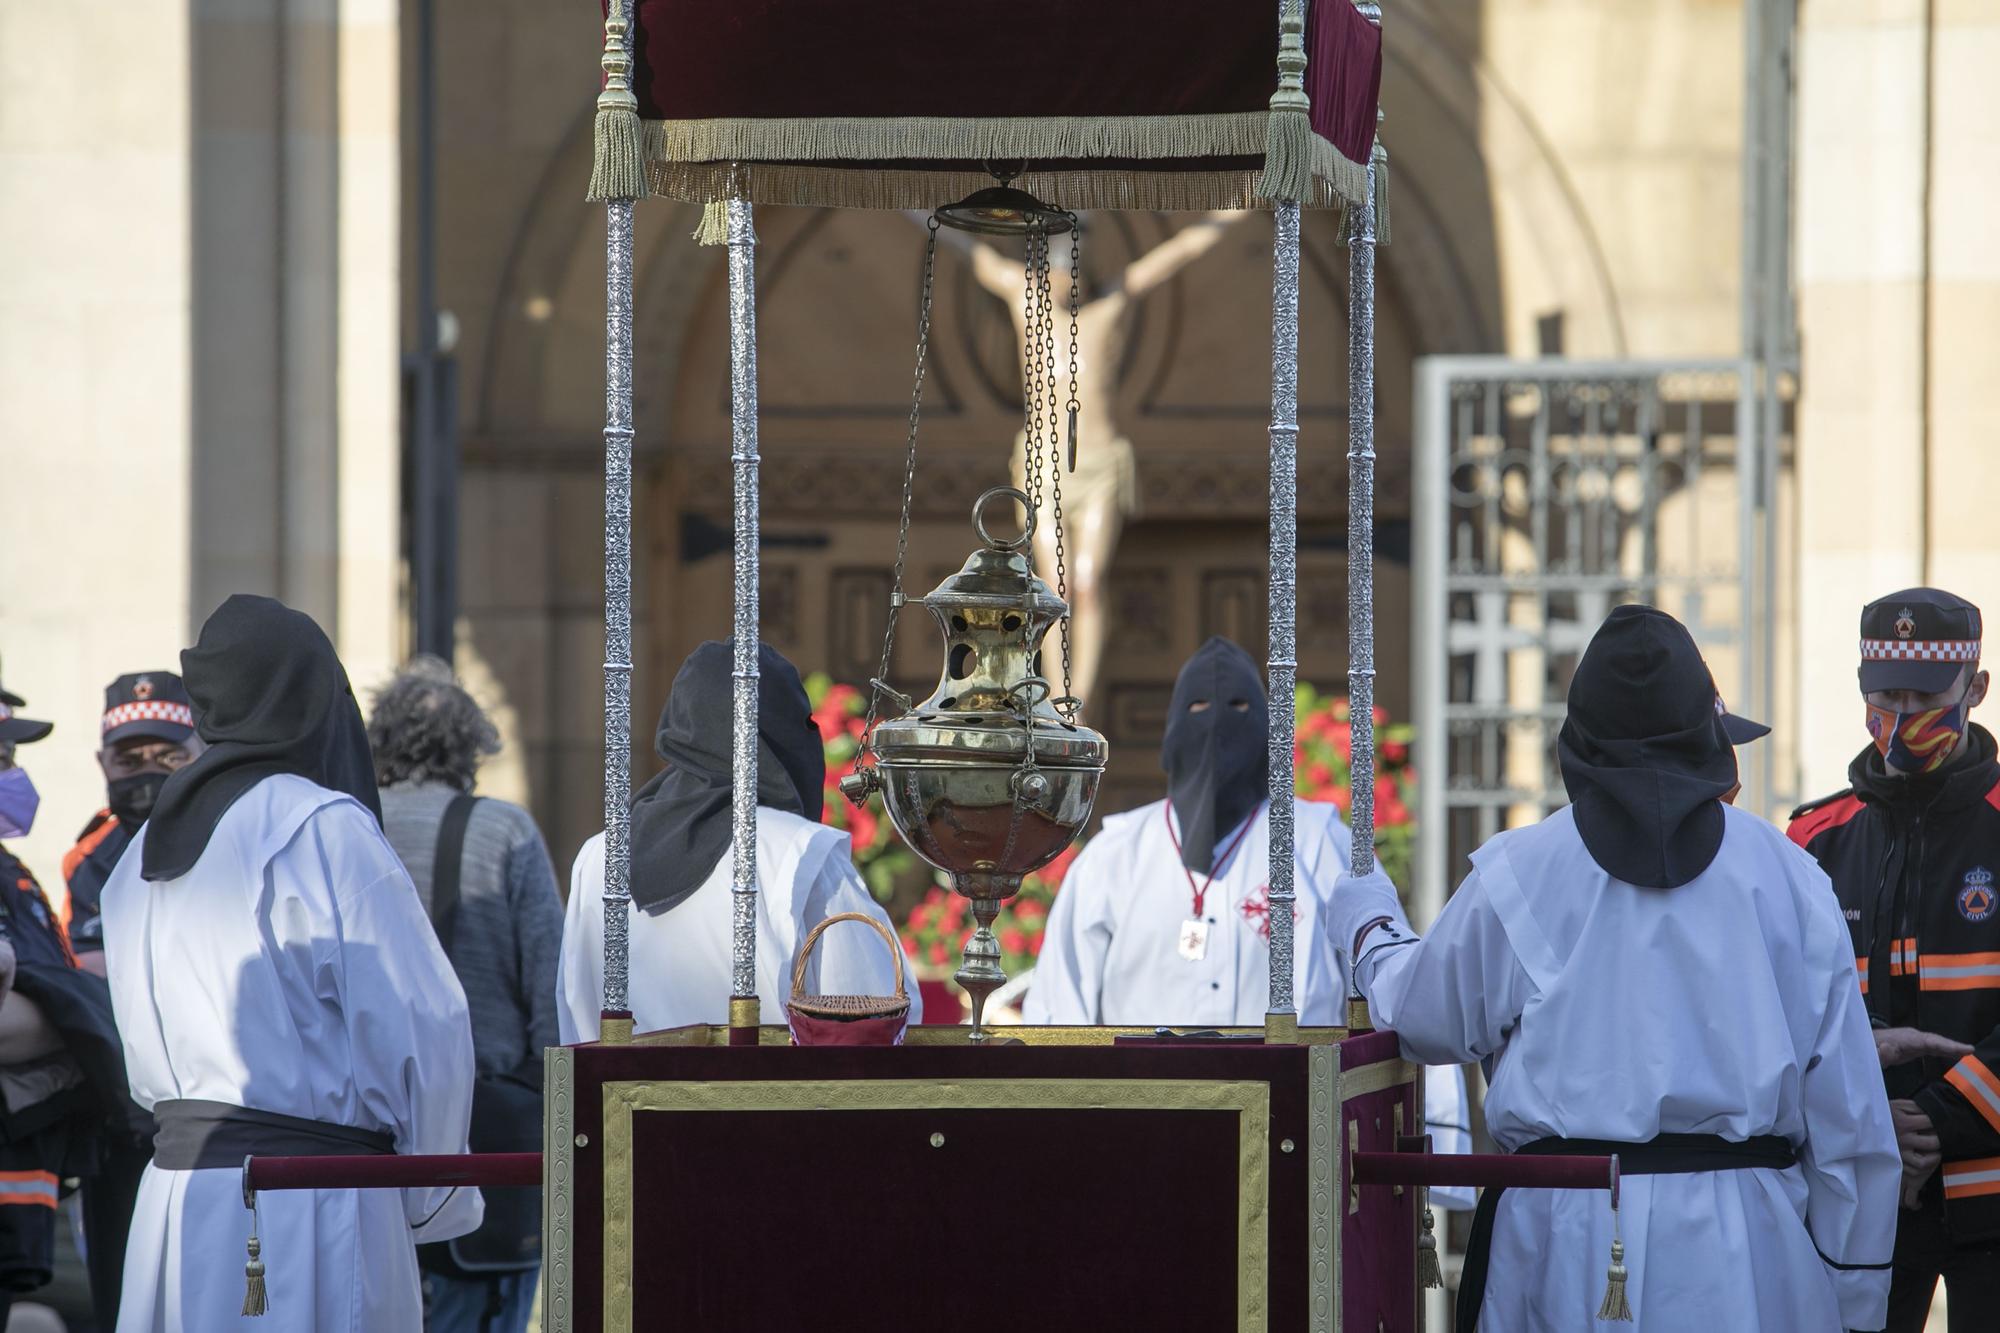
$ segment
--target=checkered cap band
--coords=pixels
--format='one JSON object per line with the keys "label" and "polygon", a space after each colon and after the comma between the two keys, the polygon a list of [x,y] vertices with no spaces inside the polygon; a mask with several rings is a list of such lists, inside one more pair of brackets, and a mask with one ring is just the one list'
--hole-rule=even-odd
{"label": "checkered cap band", "polygon": [[1977,662],[1981,656],[1981,640],[1904,641],[1900,640],[1862,639],[1860,643],[1862,661]]}
{"label": "checkered cap band", "polygon": [[148,700],[124,703],[107,710],[103,718],[102,732],[107,734],[115,728],[137,721],[160,721],[193,729],[194,722],[190,706],[184,703]]}

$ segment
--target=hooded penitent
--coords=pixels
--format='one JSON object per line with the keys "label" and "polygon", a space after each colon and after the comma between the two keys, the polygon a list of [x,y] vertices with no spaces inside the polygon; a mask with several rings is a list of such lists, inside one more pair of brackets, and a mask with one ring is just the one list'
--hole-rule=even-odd
{"label": "hooded penitent", "polygon": [[[692,653],[676,677],[658,725],[656,751],[668,767],[640,788],[632,808],[632,897],[639,908],[655,914],[670,910],[698,890],[730,849],[732,838],[733,645],[729,642],[707,642]],[[759,717],[758,805],[819,821],[823,811],[825,768],[823,743],[797,670],[770,646],[759,646]]]}
{"label": "hooded penitent", "polygon": [[1669,888],[1688,882],[1707,868],[1719,849],[1725,824],[1721,800],[1737,786],[1737,764],[1732,745],[1764,735],[1767,729],[1725,711],[1709,671],[1687,630],[1671,616],[1650,607],[1627,605],[1613,611],[1587,647],[1570,685],[1567,718],[1558,737],[1558,756],[1579,832],[1592,859],[1614,878],[1642,887]]}
{"label": "hooded penitent", "polygon": [[155,881],[176,878],[193,869],[218,823],[235,801],[265,777],[289,773],[359,800],[380,821],[380,806],[364,724],[341,662],[326,635],[310,617],[269,598],[239,594],[229,598],[205,623],[196,646],[181,653],[182,678],[193,707],[196,729],[208,747],[197,760],[173,774],[162,787],[150,813],[143,850],[142,877]]}
{"label": "hooded penitent", "polygon": [[1169,797],[1179,833],[1182,862],[1189,870],[1210,873],[1217,846],[1256,809],[1267,793],[1268,716],[1263,678],[1252,658],[1227,638],[1213,637],[1187,662],[1177,679],[1162,747],[1162,766],[1169,778]]}

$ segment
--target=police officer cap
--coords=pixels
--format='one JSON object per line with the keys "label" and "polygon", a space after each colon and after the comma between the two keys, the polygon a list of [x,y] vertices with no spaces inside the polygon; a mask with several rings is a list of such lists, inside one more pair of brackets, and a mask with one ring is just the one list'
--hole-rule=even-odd
{"label": "police officer cap", "polygon": [[178,675],[164,670],[123,674],[105,689],[105,710],[102,721],[102,743],[107,746],[132,738],[161,739],[179,745],[190,739],[196,728],[186,687]]}
{"label": "police officer cap", "polygon": [[1912,588],[1870,602],[1862,611],[1859,680],[1862,693],[1903,689],[1931,695],[1949,689],[1968,663],[1979,661],[1983,619],[1977,606],[1948,592],[1931,588]]}

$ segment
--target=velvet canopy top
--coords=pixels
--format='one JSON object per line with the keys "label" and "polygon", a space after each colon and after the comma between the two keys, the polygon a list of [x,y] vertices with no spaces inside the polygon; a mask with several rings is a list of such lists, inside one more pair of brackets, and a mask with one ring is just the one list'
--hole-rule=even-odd
{"label": "velvet canopy top", "polygon": [[[675,198],[711,201],[731,193],[754,202],[846,207],[931,208],[991,183],[991,169],[1024,169],[1019,186],[1061,207],[1183,209],[1255,206],[1273,92],[1278,87],[1279,9],[1277,3],[1174,0],[1019,0],[1006,7],[913,0],[873,0],[863,8],[835,0],[624,0],[632,47],[631,88],[637,99],[651,189]],[[1313,186],[1303,202],[1321,207],[1364,198],[1382,69],[1381,32],[1347,0],[1304,0],[1304,91],[1310,100]]]}

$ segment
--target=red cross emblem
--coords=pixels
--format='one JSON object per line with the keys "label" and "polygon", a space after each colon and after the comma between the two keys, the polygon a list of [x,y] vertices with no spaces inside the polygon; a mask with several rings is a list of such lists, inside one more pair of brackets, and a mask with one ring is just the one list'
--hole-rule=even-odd
{"label": "red cross emblem", "polygon": [[[1270,891],[1268,885],[1263,885],[1247,896],[1242,902],[1239,909],[1246,920],[1254,923],[1261,938],[1268,940],[1270,936]],[[1294,906],[1292,916],[1296,924],[1299,914]]]}

